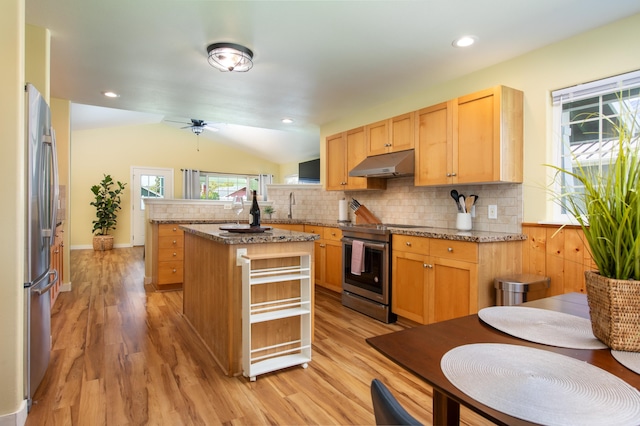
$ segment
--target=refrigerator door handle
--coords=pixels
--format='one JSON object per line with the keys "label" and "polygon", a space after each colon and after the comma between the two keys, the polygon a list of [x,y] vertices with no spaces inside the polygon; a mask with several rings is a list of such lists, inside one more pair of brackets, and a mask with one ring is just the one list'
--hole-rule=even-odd
{"label": "refrigerator door handle", "polygon": [[50,229],[45,229],[43,235],[50,238],[50,245],[53,246],[55,241],[54,238],[54,234],[57,223],[58,203],[59,197],[58,172],[57,153],[55,131],[52,126],[49,129],[49,135],[44,135],[43,140],[44,144],[49,146],[50,150],[50,158],[53,174],[53,180],[51,184],[52,186],[52,196],[49,201],[50,203],[49,210],[51,214],[50,221],[51,219]]}
{"label": "refrigerator door handle", "polygon": [[51,270],[53,271],[49,271],[48,275],[53,275],[53,280],[50,279],[48,284],[43,287],[39,288],[33,288],[31,291],[39,296],[45,294],[58,280],[59,279],[57,270]]}

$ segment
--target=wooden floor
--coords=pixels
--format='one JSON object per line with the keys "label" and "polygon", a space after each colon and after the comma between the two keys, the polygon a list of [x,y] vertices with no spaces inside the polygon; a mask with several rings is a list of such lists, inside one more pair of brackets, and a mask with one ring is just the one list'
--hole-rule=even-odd
{"label": "wooden floor", "polygon": [[[425,424],[431,424],[431,388],[366,344],[365,338],[401,329],[401,325],[386,325],[342,306],[336,293],[320,290],[316,292],[316,337],[311,361],[307,369],[297,367],[261,376],[253,383],[242,377],[231,378],[224,376],[181,316],[182,292],[154,292],[152,288],[144,285],[144,264],[142,247],[101,252],[77,250],[71,252],[71,278],[73,290],[59,295],[52,313],[53,348],[50,365],[42,384],[36,392],[27,425],[164,425],[359,424],[374,424],[369,385],[373,378],[379,378],[388,386],[408,411]],[[491,424],[463,409],[462,415],[466,425]]]}

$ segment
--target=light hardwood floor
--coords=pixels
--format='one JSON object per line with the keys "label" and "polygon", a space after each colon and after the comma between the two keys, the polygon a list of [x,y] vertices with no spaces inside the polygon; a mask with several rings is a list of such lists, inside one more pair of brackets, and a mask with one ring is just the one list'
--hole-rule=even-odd
{"label": "light hardwood floor", "polygon": [[[101,252],[77,250],[71,252],[71,279],[74,290],[59,295],[52,314],[53,349],[50,365],[43,382],[34,396],[34,403],[26,425],[152,425],[277,424],[374,424],[369,385],[373,378],[380,378],[412,414],[426,424],[431,424],[431,388],[418,378],[386,358],[368,345],[365,338],[402,329],[401,325],[386,325],[342,306],[337,293],[318,289],[316,293],[316,336],[309,368],[295,367],[258,377],[255,383],[243,377],[225,377],[182,317],[182,292],[154,292],[152,288],[143,284],[144,264],[142,247]],[[465,425],[490,424],[473,413],[462,409]]]}

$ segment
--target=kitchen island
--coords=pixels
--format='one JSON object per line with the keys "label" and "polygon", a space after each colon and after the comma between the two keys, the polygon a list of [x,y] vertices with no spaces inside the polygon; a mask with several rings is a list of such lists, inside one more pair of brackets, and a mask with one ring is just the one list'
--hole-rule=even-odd
{"label": "kitchen island", "polygon": [[[194,224],[179,226],[184,232],[184,262],[183,315],[226,375],[233,376],[242,374],[242,269],[239,257],[243,254],[250,255],[282,255],[288,253],[309,253],[313,259],[314,240],[320,237],[314,234],[275,229],[260,233],[233,233],[220,229],[226,224]],[[272,332],[283,333],[294,333],[300,328],[293,318],[290,322],[284,321]],[[280,262],[286,262],[286,259],[264,259],[264,267],[270,267]],[[289,287],[277,288],[278,292],[292,291]],[[263,336],[268,340],[269,336]]]}

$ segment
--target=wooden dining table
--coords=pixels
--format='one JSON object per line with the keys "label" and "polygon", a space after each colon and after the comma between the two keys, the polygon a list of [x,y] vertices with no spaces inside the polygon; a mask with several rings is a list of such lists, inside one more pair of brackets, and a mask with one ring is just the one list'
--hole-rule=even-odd
{"label": "wooden dining table", "polygon": [[[462,345],[477,343],[499,343],[532,347],[568,356],[596,366],[620,378],[640,391],[640,375],[628,369],[613,358],[609,349],[592,350],[563,348],[539,344],[520,339],[497,330],[486,324],[476,314],[428,325],[419,326],[366,339],[370,345],[397,363],[421,378],[433,388],[433,425],[459,425],[460,413],[460,404],[497,424],[512,425],[527,425],[531,423],[503,413],[480,403],[459,390],[445,377],[440,366],[441,359],[448,351]],[[579,293],[568,293],[525,303],[523,306],[546,309],[589,318],[589,310],[586,295]]]}

